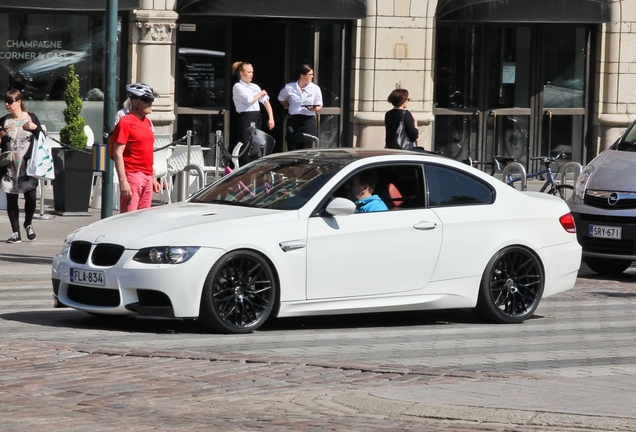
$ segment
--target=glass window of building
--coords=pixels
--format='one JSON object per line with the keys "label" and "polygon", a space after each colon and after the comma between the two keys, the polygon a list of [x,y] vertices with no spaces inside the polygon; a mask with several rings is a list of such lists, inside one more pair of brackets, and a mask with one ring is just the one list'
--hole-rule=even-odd
{"label": "glass window of building", "polygon": [[74,65],[80,84],[80,94],[83,100],[82,116],[97,135],[102,131],[103,115],[104,83],[104,67],[103,54],[105,39],[103,14],[93,15],[21,13],[0,13],[0,89],[16,88],[22,91],[27,109],[35,113],[49,131],[58,131],[65,125],[63,111],[66,106],[64,96],[68,66]]}

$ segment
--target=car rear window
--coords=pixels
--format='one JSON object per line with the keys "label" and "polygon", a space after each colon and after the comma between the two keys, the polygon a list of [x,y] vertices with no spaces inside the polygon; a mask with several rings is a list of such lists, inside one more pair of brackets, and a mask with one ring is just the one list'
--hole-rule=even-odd
{"label": "car rear window", "polygon": [[494,202],[495,192],[490,186],[478,179],[452,168],[431,164],[427,164],[425,168],[430,207],[439,207],[484,204],[490,204]]}

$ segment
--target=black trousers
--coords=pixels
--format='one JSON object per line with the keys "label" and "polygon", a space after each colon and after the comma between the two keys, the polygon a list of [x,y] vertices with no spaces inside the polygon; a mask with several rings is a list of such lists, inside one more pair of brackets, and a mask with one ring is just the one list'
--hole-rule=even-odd
{"label": "black trousers", "polygon": [[304,133],[315,136],[317,136],[317,123],[316,116],[310,116],[299,114],[301,115],[289,115],[287,123],[287,136],[286,134],[287,147],[289,151],[301,149],[312,148],[313,144],[313,140],[302,135]]}
{"label": "black trousers", "polygon": [[[19,215],[18,194],[6,193],[7,201],[7,211],[13,232],[20,232]],[[32,224],[33,217],[35,212],[37,200],[37,189],[35,188],[24,193],[25,205],[24,211],[25,215],[25,220],[24,225],[27,226]]]}
{"label": "black trousers", "polygon": [[[237,135],[237,143],[240,142],[244,144],[240,151],[246,150],[246,146],[250,141],[249,128],[253,122],[255,125],[256,129],[261,129],[261,115],[260,111],[252,111],[250,112],[245,112],[239,113],[239,117]],[[238,159],[241,166],[247,164],[250,160],[249,155],[249,151],[247,151]]]}

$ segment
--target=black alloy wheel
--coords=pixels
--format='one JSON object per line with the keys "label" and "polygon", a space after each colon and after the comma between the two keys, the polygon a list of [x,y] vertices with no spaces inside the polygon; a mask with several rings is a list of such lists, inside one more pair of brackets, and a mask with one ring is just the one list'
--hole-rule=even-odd
{"label": "black alloy wheel", "polygon": [[532,316],[542,297],[545,282],[543,269],[539,260],[534,253],[522,247],[516,246],[511,246],[501,250],[492,258],[487,266],[482,279],[476,311],[485,318],[496,323],[519,323]]}
{"label": "black alloy wheel", "polygon": [[210,271],[205,281],[201,300],[200,319],[207,326],[219,332],[237,334],[248,333],[260,327],[268,318],[277,304],[278,294],[277,283],[271,266],[262,256],[254,252],[246,250],[239,250],[228,253],[215,264]]}

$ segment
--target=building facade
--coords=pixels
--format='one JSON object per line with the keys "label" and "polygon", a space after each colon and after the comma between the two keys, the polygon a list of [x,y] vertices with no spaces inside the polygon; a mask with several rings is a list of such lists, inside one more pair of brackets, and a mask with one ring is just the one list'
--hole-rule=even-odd
{"label": "building facade", "polygon": [[368,1],[367,18],[358,22],[354,64],[353,124],[355,146],[376,147],[384,141],[383,114],[389,107],[385,98],[395,86],[408,88],[411,98],[409,108],[418,120],[421,134],[420,145],[459,160],[467,158],[487,160],[494,155],[513,156],[527,165],[530,157],[544,155],[554,156],[562,151],[574,161],[585,163],[613,142],[626,126],[635,118],[634,93],[636,89],[633,61],[633,48],[636,38],[632,28],[636,13],[636,3],[617,0],[539,0],[535,1],[461,0]]}
{"label": "building facade", "polygon": [[[161,96],[156,100],[152,117],[158,132],[181,136],[188,130],[194,130],[196,143],[212,147],[216,130],[222,130],[230,147],[234,144],[236,117],[230,90],[236,79],[230,75],[232,61],[249,61],[255,69],[254,81],[272,96],[276,126],[271,132],[278,142],[276,151],[284,151],[285,113],[275,97],[299,64],[312,64],[325,101],[318,125],[321,147],[356,146],[373,148],[384,147],[384,114],[391,107],[385,99],[396,86],[410,90],[410,108],[419,123],[421,146],[456,159],[485,159],[497,154],[513,156],[527,165],[531,157],[565,152],[570,159],[584,164],[609,145],[636,116],[636,3],[625,0],[319,0],[305,3],[289,0],[119,0],[119,98],[124,99],[126,82],[149,82]],[[77,69],[84,101],[84,116],[99,137],[102,130],[104,77],[103,54],[104,0],[57,0],[53,6],[46,0],[0,0],[0,86],[22,88],[32,109],[53,132],[62,126],[64,77],[71,63]]]}

